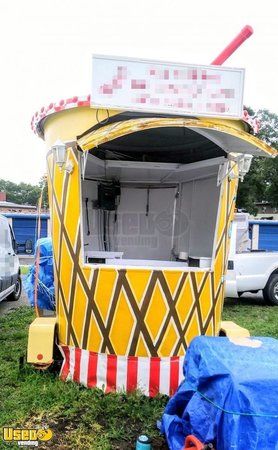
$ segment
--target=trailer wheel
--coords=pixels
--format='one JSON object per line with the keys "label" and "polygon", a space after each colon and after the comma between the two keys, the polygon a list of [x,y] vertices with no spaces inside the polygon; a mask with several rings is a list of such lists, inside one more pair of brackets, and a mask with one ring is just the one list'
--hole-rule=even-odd
{"label": "trailer wheel", "polygon": [[55,338],[54,342],[53,353],[53,363],[49,366],[48,370],[52,373],[57,374],[60,372],[62,365],[63,361],[63,357],[55,341],[57,340]]}
{"label": "trailer wheel", "polygon": [[15,285],[14,291],[6,298],[10,301],[15,301],[19,300],[20,296],[21,296],[22,288],[22,281],[20,276],[19,274]]}
{"label": "trailer wheel", "polygon": [[271,275],[264,289],[263,290],[263,295],[264,299],[266,302],[272,304],[270,305],[278,306],[278,274],[274,274],[272,275]]}

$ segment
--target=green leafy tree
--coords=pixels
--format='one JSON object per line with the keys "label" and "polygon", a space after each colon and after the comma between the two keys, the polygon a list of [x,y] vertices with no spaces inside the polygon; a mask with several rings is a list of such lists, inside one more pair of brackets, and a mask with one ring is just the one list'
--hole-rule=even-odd
{"label": "green leafy tree", "polygon": [[[254,158],[249,172],[239,186],[237,201],[237,207],[246,209],[250,214],[256,214],[258,210],[256,203],[258,202],[267,201],[273,206],[278,206],[278,158]],[[278,138],[277,134],[278,124],[278,115],[266,109],[259,109],[256,114],[252,108],[248,108],[248,111],[251,116],[256,116],[260,123],[260,128],[257,137],[278,150]]]}
{"label": "green leafy tree", "polygon": [[5,191],[7,195],[7,201],[19,204],[26,204],[36,206],[39,198],[41,194],[42,187],[45,186],[43,192],[43,203],[42,201],[43,206],[47,208],[48,206],[47,188],[45,185],[45,178],[43,177],[38,185],[34,185],[26,183],[19,183],[19,184],[6,180],[0,179],[0,191]]}

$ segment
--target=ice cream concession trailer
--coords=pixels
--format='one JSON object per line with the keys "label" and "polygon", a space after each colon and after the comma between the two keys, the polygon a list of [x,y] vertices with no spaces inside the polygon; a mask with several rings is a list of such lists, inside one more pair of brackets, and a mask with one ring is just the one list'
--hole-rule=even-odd
{"label": "ice cream concession trailer", "polygon": [[56,317],[37,317],[30,326],[28,348],[28,361],[41,368],[50,366],[58,347],[63,359],[60,377],[81,383],[88,387],[99,387],[106,391],[139,389],[147,395],[173,394],[182,378],[182,363],[189,344],[194,337],[200,335],[216,336],[221,332],[248,333],[231,323],[221,324],[224,290],[224,278],[238,182],[249,171],[252,155],[274,157],[276,151],[255,137],[251,125],[242,116],[242,99],[244,70],[217,66],[201,66],[112,57],[93,56],[93,78],[91,96],[75,97],[49,104],[34,115],[32,125],[34,132],[45,141],[47,152],[48,182],[54,261],[56,304]]}

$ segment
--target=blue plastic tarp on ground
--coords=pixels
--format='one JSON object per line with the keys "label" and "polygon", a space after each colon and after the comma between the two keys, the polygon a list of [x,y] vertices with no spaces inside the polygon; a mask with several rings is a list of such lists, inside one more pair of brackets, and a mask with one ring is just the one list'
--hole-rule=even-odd
{"label": "blue plastic tarp on ground", "polygon": [[249,342],[252,346],[236,343],[231,342],[228,338],[200,336],[194,339],[190,345],[185,358],[184,367],[185,380],[168,403],[162,418],[161,430],[166,436],[170,450],[179,450],[183,448],[186,435],[194,434],[202,443],[213,443],[217,450],[278,450],[278,340],[264,337],[252,338],[245,340],[245,344]]}
{"label": "blue plastic tarp on ground", "polygon": [[[54,275],[53,270],[53,260],[52,243],[51,238],[42,238],[37,241],[36,246],[36,255],[37,253],[37,249],[39,244],[39,264],[37,300],[38,300],[38,307],[42,309],[53,310],[55,309]],[[35,263],[30,269],[29,273],[24,283],[24,287],[26,291],[30,304],[34,306],[35,275],[36,272]]]}

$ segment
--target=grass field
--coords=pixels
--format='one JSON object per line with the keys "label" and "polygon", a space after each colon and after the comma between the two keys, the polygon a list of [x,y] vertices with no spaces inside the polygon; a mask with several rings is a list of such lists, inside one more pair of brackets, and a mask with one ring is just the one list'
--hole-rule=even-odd
{"label": "grass field", "polygon": [[[19,371],[19,357],[25,353],[26,347],[28,326],[34,317],[31,308],[23,307],[8,314],[0,319],[0,426],[18,426],[33,427],[48,426],[53,430],[54,436],[52,442],[38,445],[40,449],[54,448],[55,450],[122,449],[131,449],[135,447],[136,437],[143,432],[151,436],[153,440],[153,449],[166,449],[167,447],[163,438],[156,429],[156,422],[161,416],[168,398],[162,397],[150,399],[144,397],[137,393],[132,395],[118,394],[105,395],[99,390],[89,390],[73,383],[65,383],[60,381],[57,376],[48,372],[39,372],[26,365]],[[224,310],[224,319],[233,320],[250,330],[252,335],[260,336],[265,335],[278,338],[278,307],[271,307],[263,306],[255,301],[251,302],[243,299],[237,303],[230,301],[226,303]],[[19,446],[0,443],[0,449],[5,448],[13,449]]]}
{"label": "grass field", "polygon": [[29,273],[30,267],[29,265],[22,265],[20,266],[21,272],[22,275],[27,275]]}

